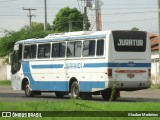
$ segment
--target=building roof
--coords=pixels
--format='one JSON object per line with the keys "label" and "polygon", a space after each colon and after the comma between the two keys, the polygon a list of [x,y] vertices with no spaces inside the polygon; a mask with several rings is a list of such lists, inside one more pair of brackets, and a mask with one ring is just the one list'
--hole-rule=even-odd
{"label": "building roof", "polygon": [[158,50],[159,47],[158,43],[159,45],[158,36],[157,34],[149,33],[150,41],[151,47],[151,51],[154,51]]}

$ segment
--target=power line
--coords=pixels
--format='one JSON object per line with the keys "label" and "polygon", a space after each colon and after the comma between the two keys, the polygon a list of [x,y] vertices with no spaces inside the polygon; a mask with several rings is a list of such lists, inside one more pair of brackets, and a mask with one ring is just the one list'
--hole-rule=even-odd
{"label": "power line", "polygon": [[142,12],[128,12],[116,13],[103,14],[101,15],[110,15],[123,14],[135,14],[148,13],[154,13],[159,11],[144,11]]}
{"label": "power line", "polygon": [[105,22],[102,23],[113,23],[126,22],[130,22],[141,21],[145,21],[157,19],[159,18],[151,18],[149,19],[144,19],[134,20],[122,21],[117,21]]}
{"label": "power line", "polygon": [[20,16],[23,16],[24,18],[24,15],[20,15],[19,13],[19,15],[17,14],[15,15],[0,15],[1,16],[10,16],[8,17],[13,16],[18,16],[16,17]]}
{"label": "power line", "polygon": [[[114,9],[112,10],[119,9],[156,9],[156,7],[139,7],[135,6],[137,7],[106,7],[102,9]],[[26,5],[24,4],[17,4],[13,6],[13,4],[2,4],[1,7],[13,7],[17,8],[19,5],[20,7]],[[36,5],[33,4],[31,5],[37,8],[38,7],[39,8],[43,8],[43,6],[38,4],[37,5],[35,4]],[[49,7],[54,7],[52,6],[57,7],[55,6],[59,7],[56,5],[54,5],[48,4],[47,6]],[[78,2],[78,6],[81,11],[81,6],[79,2]],[[29,5],[31,4],[26,4]],[[53,9],[55,8],[51,8]],[[77,1],[78,1],[78,0],[77,0]]]}
{"label": "power line", "polygon": [[140,5],[145,5],[150,6],[155,5],[157,4],[103,4],[106,5],[110,5],[108,6],[115,5],[123,5],[123,6],[127,5],[131,6],[135,5],[142,6]]}
{"label": "power line", "polygon": [[[154,13],[159,11],[143,11],[141,12],[128,12],[114,13],[106,13],[102,14],[103,16],[110,15],[123,14],[135,14],[148,13]],[[5,14],[1,14],[0,16],[24,16],[20,14],[19,15],[15,14],[6,14],[6,11]],[[42,14],[44,13],[40,14],[38,15],[44,15]],[[55,16],[54,14],[50,14],[50,15],[54,15]],[[35,10],[36,10],[36,9],[35,8]],[[39,13],[40,13],[40,12],[39,11]]]}
{"label": "power line", "polygon": [[[138,6],[144,5],[149,6],[157,5],[155,4],[107,4],[109,3],[105,4],[104,2],[104,5],[109,5],[110,6],[115,5],[113,6],[117,5],[121,5],[125,6],[126,5],[132,6],[137,5],[135,6],[139,5]],[[65,5],[67,4],[59,3],[58,4],[54,3],[55,4],[48,4],[51,5],[55,5],[53,6],[61,5]],[[43,5],[43,2],[42,4],[38,3],[33,3],[35,4],[26,4],[29,5]],[[4,1],[0,1],[0,2],[13,1],[19,1],[17,0],[8,0]],[[27,5],[25,4],[15,4],[18,5]],[[69,5],[78,5],[76,4],[70,4],[69,2]],[[80,3],[83,4],[83,3],[84,2]],[[11,3],[10,5],[12,5]],[[8,5],[9,5],[9,4],[8,3]]]}
{"label": "power line", "polygon": [[10,2],[19,1],[17,0],[8,0],[4,1],[0,1],[1,2]]}
{"label": "power line", "polygon": [[121,8],[116,8],[118,7],[114,8],[115,7],[111,8],[103,8],[104,11],[104,9],[107,10],[122,10],[125,9],[123,10],[127,9],[132,10],[132,9],[134,10],[137,9],[135,10],[140,9],[155,9],[155,7],[149,7],[137,8],[123,8],[125,7]]}

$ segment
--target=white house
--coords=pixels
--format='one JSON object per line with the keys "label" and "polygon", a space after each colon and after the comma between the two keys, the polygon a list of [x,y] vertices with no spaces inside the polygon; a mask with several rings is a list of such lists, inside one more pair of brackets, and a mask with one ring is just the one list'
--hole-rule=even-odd
{"label": "white house", "polygon": [[158,36],[159,35],[150,33],[149,35],[150,37],[151,51],[151,57],[152,61],[151,68],[151,76],[152,82],[153,84],[158,83],[160,83],[160,79],[159,76],[160,78],[159,69],[159,47],[158,43],[159,45]]}

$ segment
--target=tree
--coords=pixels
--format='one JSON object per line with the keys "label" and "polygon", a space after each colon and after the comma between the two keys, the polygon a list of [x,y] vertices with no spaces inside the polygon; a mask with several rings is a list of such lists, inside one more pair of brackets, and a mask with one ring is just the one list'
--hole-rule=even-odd
{"label": "tree", "polygon": [[[34,31],[44,31],[44,23],[32,22],[31,25],[31,30]],[[47,27],[48,31],[51,31],[51,28],[49,23],[48,22]]]}
{"label": "tree", "polygon": [[[55,31],[65,32],[69,31],[69,27],[71,31],[82,31],[83,29],[83,14],[78,10],[76,9],[78,8],[74,8],[64,7],[66,8],[62,8],[61,11],[60,9],[56,16],[53,22],[54,27]],[[88,18],[87,19],[87,30],[89,29],[90,25]]]}
{"label": "tree", "polygon": [[18,31],[17,32],[13,31],[7,31],[6,35],[4,37],[0,38],[0,57],[1,57],[8,55],[11,51],[12,53],[13,47],[15,42],[22,40],[33,38],[42,38],[46,36],[50,33],[52,32],[44,32],[43,23],[38,23],[34,22],[33,24],[32,22],[32,27],[30,28],[29,26],[25,26],[23,27]]}
{"label": "tree", "polygon": [[133,31],[139,31],[139,29],[135,27],[134,27],[130,30]]}

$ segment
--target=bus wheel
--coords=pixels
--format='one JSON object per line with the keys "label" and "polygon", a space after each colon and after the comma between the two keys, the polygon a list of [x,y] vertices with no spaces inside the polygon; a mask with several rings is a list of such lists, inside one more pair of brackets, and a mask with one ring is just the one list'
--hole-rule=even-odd
{"label": "bus wheel", "polygon": [[34,96],[33,91],[32,92],[29,84],[29,82],[27,82],[25,88],[25,95],[28,97],[33,97]]}
{"label": "bus wheel", "polygon": [[[106,90],[102,92],[102,96],[103,100],[107,101],[111,100],[112,101],[116,101],[117,98],[120,97],[120,91],[115,91],[114,95],[112,95],[112,90],[108,89],[110,90]],[[112,98],[111,99],[111,97],[112,97]]]}
{"label": "bus wheel", "polygon": [[71,97],[73,98],[77,98],[75,99],[79,98],[80,93],[79,90],[79,85],[77,81],[76,81],[72,83],[71,88]]}
{"label": "bus wheel", "polygon": [[63,98],[65,94],[63,93],[65,92],[55,92],[56,97],[59,98]]}
{"label": "bus wheel", "polygon": [[103,100],[108,101],[110,100],[111,94],[112,91],[110,90],[106,90],[101,92]]}

